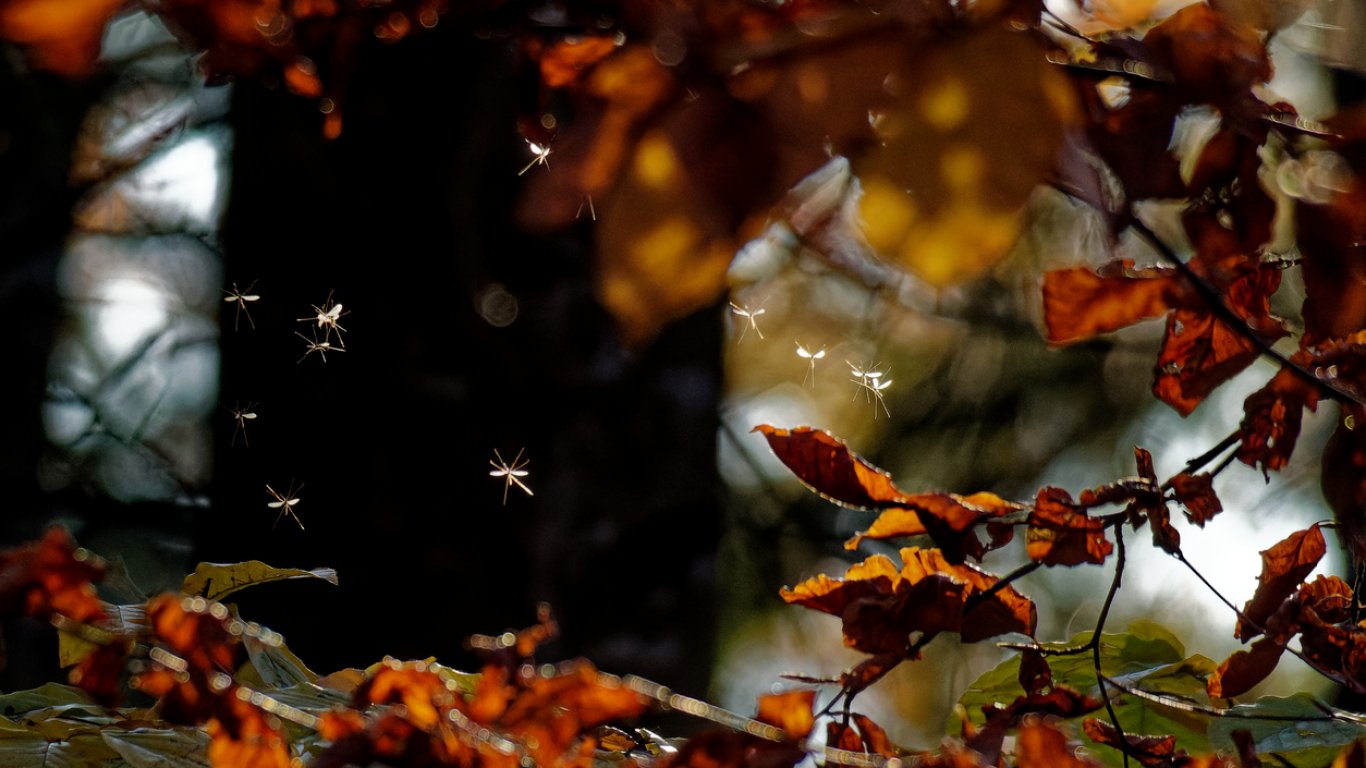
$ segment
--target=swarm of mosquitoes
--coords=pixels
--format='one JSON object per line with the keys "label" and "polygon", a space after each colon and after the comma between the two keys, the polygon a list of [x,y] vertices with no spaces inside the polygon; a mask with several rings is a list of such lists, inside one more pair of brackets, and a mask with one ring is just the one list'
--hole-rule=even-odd
{"label": "swarm of mosquitoes", "polygon": [[[351,312],[330,291],[322,305],[310,305],[310,313],[295,320],[307,324],[310,335],[294,331],[305,344],[304,354],[295,362],[301,363],[315,352],[324,364],[329,352],[341,353],[346,351],[344,336],[346,329],[340,321]],[[530,460],[525,457],[525,448],[521,448],[510,463],[495,448],[488,475],[503,482],[502,504],[506,506],[510,490],[515,485],[528,496],[535,496],[527,482]],[[880,410],[890,418],[884,394],[892,382],[890,376],[877,365],[859,365],[846,361],[850,369],[851,379],[866,398],[873,406],[874,419]],[[283,494],[267,483],[268,509],[277,512],[272,530],[287,516],[303,531],[304,525],[296,510],[303,486],[291,480]],[[257,281],[253,280],[243,289],[234,281],[222,301],[235,305],[234,331],[240,330],[240,320],[244,314],[251,329],[256,327],[248,306],[259,301],[262,296],[254,291]],[[740,321],[739,344],[751,329],[760,342],[765,338],[758,324],[758,318],[765,314],[765,309],[731,301],[728,306]],[[234,430],[230,445],[234,446],[240,434],[244,447],[249,447],[247,423],[258,418],[255,401],[244,405],[237,403],[229,410],[234,421]],[[826,348],[811,349],[796,341],[796,355],[806,363],[802,386],[816,386],[816,364],[826,356]],[[521,177],[539,164],[549,170],[550,145],[525,140],[533,158],[516,174]],[[591,196],[586,196],[576,216],[581,215],[586,207],[591,218],[596,222],[596,213]]]}

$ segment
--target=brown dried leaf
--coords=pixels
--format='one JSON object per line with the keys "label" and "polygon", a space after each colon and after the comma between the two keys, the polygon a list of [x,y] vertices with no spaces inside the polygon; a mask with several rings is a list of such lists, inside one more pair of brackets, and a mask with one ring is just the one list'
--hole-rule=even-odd
{"label": "brown dried leaf", "polygon": [[1208,694],[1214,698],[1229,698],[1243,694],[1262,681],[1274,670],[1286,647],[1272,637],[1263,637],[1254,642],[1248,651],[1238,650],[1221,664],[1214,674],[1208,679],[1206,687]]}
{"label": "brown dried leaf", "polygon": [[972,528],[1023,509],[1023,505],[1006,501],[991,493],[983,492],[966,497],[945,493],[926,493],[908,497],[905,507],[885,509],[867,530],[858,533],[844,544],[846,549],[855,550],[863,539],[887,539],[928,533],[951,562],[963,562],[967,556],[980,561],[985,553],[1009,543],[1013,535],[1013,528],[999,525],[996,530],[989,530],[989,539],[984,544]]}
{"label": "brown dried leaf", "polygon": [[1185,753],[1176,751],[1176,736],[1155,736],[1126,733],[1123,742],[1114,726],[1109,723],[1095,718],[1086,718],[1082,724],[1084,732],[1094,741],[1123,750],[1128,754],[1136,758],[1142,766],[1164,766],[1170,764],[1171,760]]}
{"label": "brown dried leaf", "polygon": [[1165,335],[1155,370],[1154,395],[1184,416],[1188,415],[1218,386],[1250,365],[1258,356],[1258,348],[1245,334],[1235,330],[1206,311],[1179,309],[1169,316]]}
{"label": "brown dried leaf", "polygon": [[77,77],[89,74],[93,71],[105,25],[124,4],[124,0],[2,0],[0,4],[0,38],[23,46],[31,65],[38,69],[48,70],[67,77]]}
{"label": "brown dried leaf", "polygon": [[1193,474],[1182,472],[1172,477],[1170,483],[1175,496],[1185,509],[1187,519],[1201,528],[1223,509],[1220,501],[1212,486],[1213,476],[1208,473]]}
{"label": "brown dried leaf", "polygon": [[774,694],[767,694],[759,696],[756,720],[782,728],[790,740],[799,742],[809,734],[814,724],[813,706],[816,694],[815,690],[797,690]]}
{"label": "brown dried leaf", "polygon": [[1017,768],[1096,768],[1099,763],[1081,755],[1069,741],[1066,735],[1053,723],[1040,719],[1033,719],[1021,726],[1017,734],[1015,750]]}
{"label": "brown dried leaf", "polygon": [[[845,442],[824,431],[805,426],[783,429],[764,424],[753,428],[764,435],[775,454],[802,482],[824,498],[841,505],[858,509],[878,509],[906,506],[912,498],[895,486],[887,472],[874,466],[850,450]],[[915,535],[926,532],[922,525],[918,533],[909,517],[903,516],[899,522],[897,535]]]}
{"label": "brown dried leaf", "polygon": [[56,613],[78,622],[92,622],[104,617],[105,613],[91,583],[103,578],[104,565],[83,550],[77,550],[65,528],[56,525],[48,530],[40,541],[0,551],[0,613],[9,614],[23,613],[43,620]]}
{"label": "brown dried leaf", "polygon": [[549,88],[558,88],[572,85],[578,81],[582,74],[614,52],[617,46],[614,36],[601,35],[562,39],[541,50],[538,45],[528,51],[539,63],[542,83]]}
{"label": "brown dried leaf", "polygon": [[1244,405],[1245,416],[1240,425],[1241,441],[1236,454],[1238,459],[1249,466],[1261,466],[1264,474],[1284,468],[1291,456],[1301,428],[1301,421],[1304,408],[1315,410],[1319,399],[1318,389],[1287,368],[1283,367],[1267,384],[1246,398]]}
{"label": "brown dried leaf", "polygon": [[1084,509],[1075,504],[1066,490],[1046,486],[1038,492],[1034,508],[1029,515],[1029,526],[1026,533],[1027,551],[1031,559],[1046,565],[1075,565],[1083,563],[1102,564],[1113,550],[1113,545],[1105,538],[1103,521],[1088,516]]}
{"label": "brown dried leaf", "polygon": [[207,755],[214,768],[290,768],[291,754],[287,743],[262,710],[235,695],[225,695],[223,708],[207,726],[210,739]]}
{"label": "brown dried leaf", "polygon": [[1099,270],[1083,267],[1048,271],[1045,275],[1043,286],[1044,316],[1048,342],[1055,344],[1072,343],[1126,327],[1142,320],[1158,317],[1169,310],[1182,290],[1181,278],[1172,270],[1156,268],[1134,269],[1132,260],[1110,262]]}
{"label": "brown dried leaf", "polygon": [[1235,634],[1241,640],[1246,641],[1262,633],[1256,626],[1265,626],[1266,622],[1297,589],[1326,553],[1326,543],[1318,525],[1292,534],[1272,547],[1261,552],[1262,567],[1257,590],[1242,611],[1245,620],[1240,617]]}
{"label": "brown dried leaf", "polygon": [[851,713],[852,718],[866,746],[867,751],[890,758],[902,755],[902,750],[892,743],[885,730],[869,717],[858,713]]}

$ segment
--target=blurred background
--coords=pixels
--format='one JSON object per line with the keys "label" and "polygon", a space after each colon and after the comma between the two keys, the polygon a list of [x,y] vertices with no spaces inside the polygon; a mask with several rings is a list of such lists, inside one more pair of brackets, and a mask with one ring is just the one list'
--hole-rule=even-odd
{"label": "blurred background", "polygon": [[[1027,499],[1045,483],[1077,490],[1131,474],[1133,445],[1151,449],[1164,476],[1216,443],[1242,419],[1242,400],[1274,371],[1258,363],[1183,420],[1149,393],[1161,323],[1147,323],[1087,344],[1050,350],[1039,332],[1038,279],[1043,269],[1104,261],[1113,255],[1100,215],[1039,181],[1060,150],[1061,131],[1046,132],[1048,76],[1024,66],[1002,41],[949,43],[901,85],[940,111],[866,113],[884,148],[878,162],[853,168],[838,154],[787,194],[727,267],[725,291],[643,333],[628,333],[596,280],[599,211],[591,197],[568,225],[546,232],[517,214],[560,170],[524,127],[537,76],[509,36],[445,23],[393,43],[376,37],[348,50],[345,130],[325,136],[331,99],[303,99],[272,77],[206,83],[198,60],[158,18],[131,11],[104,28],[96,72],[74,80],[33,69],[12,45],[0,63],[0,283],[0,326],[7,330],[3,441],[4,544],[30,540],[55,521],[126,570],[122,597],[173,589],[198,560],[337,568],[341,586],[288,582],[240,594],[241,613],[284,633],[292,649],[318,672],[370,664],[387,654],[467,665],[463,637],[531,624],[538,601],[551,602],[564,633],[552,655],[585,655],[607,671],[639,673],[744,712],[786,672],[831,677],[859,660],[841,647],[838,619],[783,606],[776,590],[892,547],[869,541],[855,554],[841,545],[873,515],[836,508],[798,485],[751,429],[758,424],[828,428],[912,492],[940,490]],[[1189,558],[1235,603],[1250,596],[1261,563],[1248,555],[1327,515],[1314,463],[1331,424],[1309,417],[1294,463],[1269,481],[1237,464],[1215,483],[1227,511],[1202,532],[1176,520]],[[902,744],[935,744],[957,695],[1004,654],[946,637],[859,700]],[[1187,651],[1221,659],[1234,649],[1233,615],[1141,535],[1130,538],[1130,567],[1109,628],[1154,615],[1187,642]],[[1278,79],[1268,86],[1310,118],[1326,117],[1358,88],[1341,3],[1300,7],[1270,43]],[[1110,567],[1040,571],[1019,585],[1040,604],[1039,638],[1061,640],[1094,626]],[[3,688],[25,687],[55,676],[51,629],[10,621]],[[1144,216],[1173,243],[1184,243],[1174,206],[1150,205]],[[1298,690],[1319,685],[1288,658],[1268,687]],[[531,494],[489,473],[520,454]],[[1026,561],[1014,545],[984,564],[998,574]],[[1120,240],[1120,256],[1156,261],[1138,241]],[[315,320],[335,303],[342,332],[333,336]],[[875,400],[858,373],[876,370],[887,383]],[[916,195],[902,196],[895,165],[911,168]],[[1299,306],[1291,280],[1276,300],[1290,314]],[[297,502],[282,516],[266,486]],[[1097,15],[1058,9],[1078,27]],[[802,228],[814,208],[831,224]],[[1176,10],[1145,5],[1144,19]]]}

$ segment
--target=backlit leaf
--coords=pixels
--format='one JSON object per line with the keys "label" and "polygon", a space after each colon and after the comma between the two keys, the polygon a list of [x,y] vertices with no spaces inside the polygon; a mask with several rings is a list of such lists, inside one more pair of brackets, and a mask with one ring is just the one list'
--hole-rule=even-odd
{"label": "backlit leaf", "polygon": [[1058,344],[1079,341],[1126,327],[1142,320],[1160,316],[1170,309],[1175,297],[1182,289],[1181,279],[1170,269],[1155,268],[1135,269],[1131,260],[1111,262],[1100,270],[1083,267],[1048,271],[1045,275],[1043,285],[1044,317],[1048,342]]}
{"label": "backlit leaf", "polygon": [[813,707],[817,691],[811,690],[798,690],[781,693],[760,695],[758,703],[757,720],[782,728],[788,737],[794,741],[800,741],[806,738],[814,724]]}
{"label": "backlit leaf", "polygon": [[[868,529],[857,534],[845,543],[845,549],[855,550],[863,539],[886,539],[928,533],[950,562],[961,562],[968,556],[980,561],[985,553],[1008,543],[1013,536],[1013,527],[1006,525],[991,526],[991,520],[1023,510],[1025,506],[1004,500],[990,493],[979,493],[966,497],[945,493],[926,493],[907,497],[902,506],[885,509]],[[989,528],[989,541],[983,542],[972,528],[983,523]]]}
{"label": "backlit leaf", "polygon": [[1240,426],[1241,438],[1237,453],[1238,459],[1251,466],[1261,466],[1263,473],[1284,468],[1292,454],[1298,437],[1304,408],[1315,409],[1319,398],[1318,390],[1290,370],[1283,367],[1269,382],[1246,399],[1244,405],[1245,416]]}
{"label": "backlit leaf", "polygon": [[30,62],[35,68],[48,70],[69,77],[91,74],[100,49],[100,42],[106,24],[124,4],[123,0],[4,0],[0,5],[0,38],[23,45]]}
{"label": "backlit leaf", "polygon": [[1258,587],[1253,597],[1242,609],[1247,621],[1240,619],[1235,633],[1239,639],[1246,641],[1262,633],[1258,626],[1263,624],[1300,585],[1313,570],[1326,552],[1326,544],[1318,524],[1304,530],[1297,531],[1268,549],[1261,552],[1262,566]]}
{"label": "backlit leaf", "polygon": [[1176,737],[1168,735],[1144,735],[1125,732],[1123,739],[1112,724],[1095,718],[1088,718],[1083,721],[1083,727],[1087,736],[1096,742],[1123,750],[1137,759],[1140,764],[1146,766],[1160,766],[1168,764],[1172,758],[1176,757]]}
{"label": "backlit leaf", "polygon": [[255,560],[231,564],[199,563],[194,572],[185,578],[181,587],[182,594],[200,596],[208,600],[218,601],[235,592],[250,586],[286,580],[310,578],[323,580],[334,585],[338,583],[336,570],[329,568],[307,570],[291,568],[277,568]]}
{"label": "backlit leaf", "polygon": [[1263,637],[1254,642],[1248,651],[1238,650],[1221,664],[1215,674],[1210,677],[1208,684],[1209,695],[1214,698],[1229,698],[1243,694],[1268,677],[1277,665],[1285,649],[1284,644],[1271,637]]}
{"label": "backlit leaf", "polygon": [[[826,431],[804,426],[784,429],[763,424],[752,430],[763,433],[775,455],[806,485],[826,499],[845,506],[860,509],[880,509],[890,507],[904,507],[911,498],[895,486],[887,472],[874,466],[848,449],[846,444]],[[898,527],[899,535],[917,535],[909,516],[901,516]]]}
{"label": "backlit leaf", "polygon": [[0,551],[0,613],[10,615],[21,613],[39,618],[46,618],[57,612],[77,622],[92,622],[104,616],[102,605],[96,596],[91,582],[98,581],[103,572],[103,566],[85,551],[75,549],[66,528],[55,526],[48,529],[41,541]]}
{"label": "backlit leaf", "polygon": [[1038,492],[1034,507],[1029,516],[1029,526],[1026,533],[1027,551],[1031,559],[1046,565],[1075,565],[1083,563],[1102,564],[1113,550],[1113,546],[1104,535],[1104,521],[1088,516],[1085,510],[1073,502],[1070,495],[1064,489],[1047,487]]}
{"label": "backlit leaf", "polygon": [[1187,519],[1201,528],[1223,509],[1221,503],[1212,486],[1213,476],[1208,473],[1192,474],[1183,472],[1171,477],[1172,492],[1185,509]]}
{"label": "backlit leaf", "polygon": [[1079,754],[1076,749],[1069,744],[1066,734],[1053,724],[1043,720],[1035,720],[1022,726],[1017,733],[1015,751],[1017,768],[1090,768],[1099,764]]}

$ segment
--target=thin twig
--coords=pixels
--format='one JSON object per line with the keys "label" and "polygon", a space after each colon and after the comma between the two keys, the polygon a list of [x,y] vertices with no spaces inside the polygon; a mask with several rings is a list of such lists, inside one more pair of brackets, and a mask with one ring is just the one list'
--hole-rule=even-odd
{"label": "thin twig", "polygon": [[1115,531],[1117,548],[1117,556],[1115,574],[1103,605],[1090,643],[1092,647],[1094,669],[1104,705],[1120,742],[1124,766],[1129,766],[1129,753],[1130,747],[1123,729],[1118,721],[1105,683],[1106,679],[1101,670],[1100,651],[1100,641],[1107,618],[1115,596],[1121,584],[1125,560],[1125,546],[1121,527],[1117,527]]}

